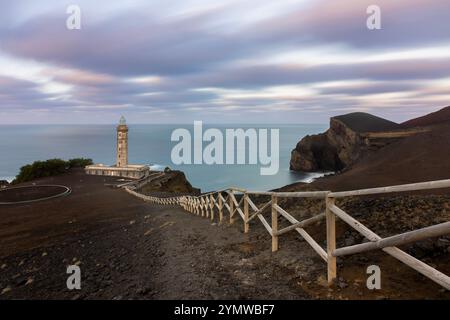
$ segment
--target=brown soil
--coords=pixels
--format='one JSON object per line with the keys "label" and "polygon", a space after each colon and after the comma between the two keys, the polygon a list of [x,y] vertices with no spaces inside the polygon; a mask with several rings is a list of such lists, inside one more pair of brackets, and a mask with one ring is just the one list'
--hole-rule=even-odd
{"label": "brown soil", "polygon": [[[354,165],[338,175],[319,179],[309,186],[317,189],[339,191],[384,186],[427,181],[445,179],[450,179],[450,125],[442,125],[444,126],[434,128],[434,130],[417,134],[388,145],[381,149],[369,154],[360,160]],[[297,184],[298,188],[302,184]]]}
{"label": "brown soil", "polygon": [[445,122],[449,123],[450,119],[450,106],[449,106],[434,112],[421,117],[409,120],[401,124],[402,127],[408,128],[428,126],[439,124]]}
{"label": "brown soil", "polygon": [[[299,299],[330,298],[335,299],[426,298],[449,299],[449,293],[419,274],[381,252],[375,252],[348,257],[339,261],[339,282],[330,289],[325,284],[326,265],[296,233],[289,233],[280,238],[280,250],[272,254],[270,237],[260,223],[255,221],[250,225],[250,234],[243,234],[240,219],[231,225],[226,221],[222,224],[189,214],[175,206],[160,206],[141,201],[121,190],[104,185],[114,184],[114,178],[87,176],[78,170],[66,175],[39,180],[38,184],[62,184],[71,187],[73,191],[69,196],[31,204],[0,207],[0,299],[7,299],[239,299]],[[366,267],[377,263],[382,269],[382,289],[374,292],[365,288]],[[299,200],[280,204],[298,217],[321,210],[321,203],[304,203]],[[80,264],[82,275],[81,290],[69,291],[66,287],[66,267],[70,264]],[[384,202],[361,204],[349,202],[341,205],[351,212],[360,212],[365,208],[379,208],[377,212],[396,212],[393,208],[402,204],[393,202],[383,211]],[[443,272],[450,273],[448,259],[424,255]],[[322,245],[324,240],[324,224],[307,229]],[[354,235],[346,235],[347,229],[339,225],[339,238],[341,242]],[[449,203],[443,197],[438,203],[436,199],[429,200],[439,206]]]}
{"label": "brown soil", "polygon": [[397,123],[378,117],[368,113],[360,112],[351,113],[334,117],[335,119],[339,120],[354,131],[357,132],[370,132],[389,131],[401,128]]}

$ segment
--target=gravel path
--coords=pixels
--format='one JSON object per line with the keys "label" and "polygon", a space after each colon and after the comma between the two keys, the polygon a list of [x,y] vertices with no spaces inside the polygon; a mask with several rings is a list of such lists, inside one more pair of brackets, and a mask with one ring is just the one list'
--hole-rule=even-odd
{"label": "gravel path", "polygon": [[[86,176],[78,173],[49,179],[70,186],[74,191],[69,197],[32,204],[2,207],[0,215],[0,237],[2,244],[0,251],[0,299],[76,299],[80,298],[95,299],[200,299],[275,298],[308,298],[303,289],[279,272],[279,265],[271,263],[270,238],[267,234],[264,241],[259,241],[257,233],[252,239],[242,233],[238,224],[231,226],[227,224],[220,226],[200,217],[191,216],[178,207],[159,206],[143,202],[120,190],[105,186],[113,182],[103,178]],[[82,275],[81,290],[70,291],[66,287],[66,267],[72,264],[80,265]],[[254,265],[251,258],[262,252],[260,259],[264,262],[264,268]],[[38,183],[49,183],[48,179]]]}
{"label": "gravel path", "polygon": [[[178,207],[154,205],[135,198],[122,190],[107,186],[115,181],[101,177],[86,176],[79,171],[69,175],[45,179],[38,183],[56,183],[70,186],[74,192],[69,196],[28,205],[0,207],[0,299],[304,299],[327,298],[338,299],[431,298],[450,299],[448,292],[443,292],[440,287],[382,253],[359,255],[339,262],[339,282],[332,288],[328,288],[325,281],[326,265],[296,233],[289,233],[280,238],[280,251],[271,253],[270,237],[260,223],[251,223],[249,235],[242,232],[242,224],[237,220],[232,226],[226,221],[220,225],[185,212]],[[383,290],[375,292],[365,289],[366,267],[374,262],[383,266]],[[68,290],[66,269],[71,263],[81,267],[81,290]],[[322,244],[324,226],[320,225],[308,231]]]}

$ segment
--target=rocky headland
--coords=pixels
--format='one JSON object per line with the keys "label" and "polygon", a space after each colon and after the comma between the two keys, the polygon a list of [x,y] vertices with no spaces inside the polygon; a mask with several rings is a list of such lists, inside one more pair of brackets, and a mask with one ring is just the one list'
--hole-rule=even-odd
{"label": "rocky headland", "polygon": [[336,174],[317,179],[308,186],[298,183],[281,189],[293,189],[314,188],[333,191],[357,189],[443,179],[450,179],[450,106],[436,112],[399,124],[365,113],[353,113],[331,118],[330,127],[325,133],[304,137],[292,152],[291,163],[291,170],[308,172],[313,171],[334,171]]}
{"label": "rocky headland", "polygon": [[317,171],[340,171],[350,166],[363,156],[372,151],[378,150],[389,144],[401,139],[423,131],[417,128],[407,128],[388,120],[367,113],[358,112],[330,118],[330,128],[324,133],[316,135],[308,135],[301,140],[291,154],[290,169],[296,171],[312,172]]}
{"label": "rocky headland", "polygon": [[177,170],[172,170],[167,167],[164,172],[156,173],[155,177],[148,179],[146,183],[143,184],[136,189],[140,193],[148,195],[161,196],[168,195],[173,196],[185,194],[191,194],[198,195],[202,191],[198,188],[193,187],[186,177],[185,173],[181,171]]}

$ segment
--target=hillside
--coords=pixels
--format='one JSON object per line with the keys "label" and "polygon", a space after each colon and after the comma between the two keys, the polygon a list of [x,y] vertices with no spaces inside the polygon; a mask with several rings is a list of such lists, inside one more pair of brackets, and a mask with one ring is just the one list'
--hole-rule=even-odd
{"label": "hillside", "polygon": [[302,171],[306,172],[317,171],[339,171],[351,165],[370,150],[377,149],[393,141],[398,137],[389,137],[382,139],[368,139],[368,133],[376,134],[381,132],[392,131],[401,128],[398,124],[390,121],[367,113],[358,112],[330,118],[330,127],[325,133],[303,137],[291,154],[290,169],[296,171]]}
{"label": "hillside", "polygon": [[[330,127],[325,133],[304,137],[295,147],[291,154],[290,169],[296,171],[310,172],[325,171],[339,172],[343,170],[347,170],[364,158],[372,153],[377,153],[379,149],[384,149],[391,144],[395,144],[399,141],[425,132],[438,130],[440,126],[450,123],[450,106],[436,112],[399,124],[367,113],[357,112],[330,118]],[[409,152],[413,152],[415,146],[411,146]]]}
{"label": "hillside", "polygon": [[376,132],[394,130],[399,129],[400,125],[394,122],[373,115],[368,113],[360,112],[351,113],[334,117],[333,118],[338,120],[342,122],[349,128],[356,132],[362,133],[365,132]]}
{"label": "hillside", "polygon": [[437,111],[418,118],[412,119],[402,123],[401,126],[404,128],[421,127],[434,125],[443,123],[448,122],[450,122],[450,106],[448,106],[444,108]]}
{"label": "hillside", "polygon": [[316,180],[312,185],[320,189],[333,190],[345,190],[392,185],[425,181],[445,179],[450,179],[450,125],[446,125],[429,132],[426,132],[411,136],[391,144],[385,147],[378,152],[374,152],[368,155],[356,163],[348,170],[337,175]]}

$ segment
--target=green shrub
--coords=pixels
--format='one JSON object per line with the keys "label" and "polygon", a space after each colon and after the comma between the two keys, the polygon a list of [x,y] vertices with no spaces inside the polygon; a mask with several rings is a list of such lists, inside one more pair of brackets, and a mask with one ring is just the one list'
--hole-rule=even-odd
{"label": "green shrub", "polygon": [[68,160],[69,166],[71,168],[83,168],[88,165],[92,165],[93,163],[92,159],[79,158],[76,158]]}
{"label": "green shrub", "polygon": [[39,178],[52,176],[61,174],[67,172],[71,168],[78,168],[93,164],[91,159],[78,158],[74,158],[67,161],[60,159],[51,159],[44,161],[36,161],[31,164],[26,165],[20,168],[20,171],[13,182],[14,184],[18,183],[25,182]]}

